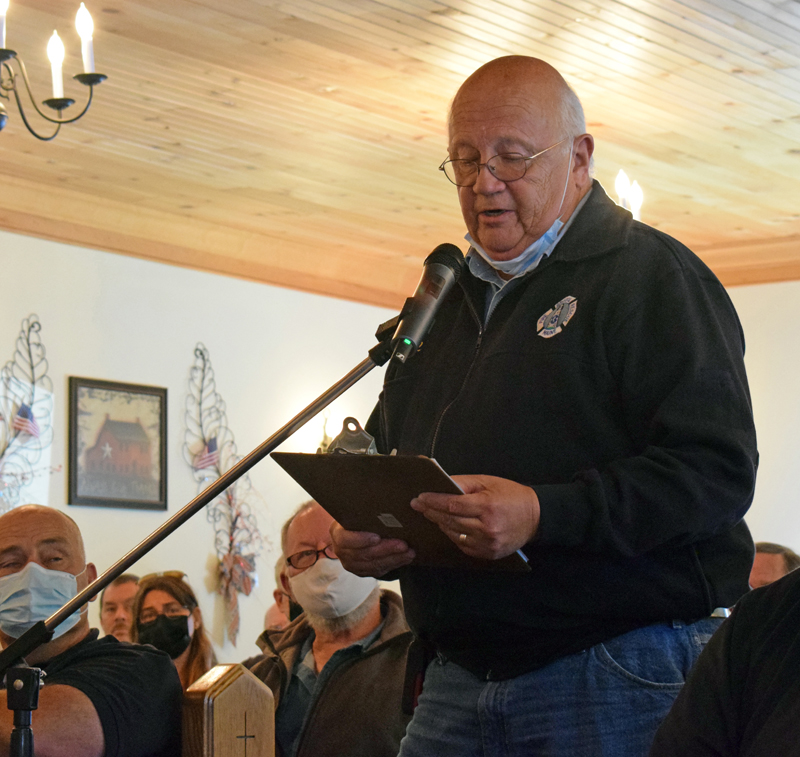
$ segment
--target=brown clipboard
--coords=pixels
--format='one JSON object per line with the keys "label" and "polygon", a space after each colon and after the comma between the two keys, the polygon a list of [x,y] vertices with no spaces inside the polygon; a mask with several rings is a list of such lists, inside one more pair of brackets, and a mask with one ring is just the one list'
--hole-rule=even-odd
{"label": "brown clipboard", "polygon": [[385,538],[398,538],[407,542],[417,554],[413,564],[428,567],[442,567],[526,572],[530,569],[521,551],[499,560],[481,560],[466,555],[432,522],[410,507],[410,501],[423,492],[461,493],[461,489],[444,471],[434,459],[428,457],[362,454],[317,454],[274,452],[270,455],[301,487],[347,530],[376,533]]}

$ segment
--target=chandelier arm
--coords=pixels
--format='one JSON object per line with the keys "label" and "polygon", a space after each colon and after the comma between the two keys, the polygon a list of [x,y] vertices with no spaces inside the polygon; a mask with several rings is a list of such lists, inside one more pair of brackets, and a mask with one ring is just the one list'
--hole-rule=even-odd
{"label": "chandelier arm", "polygon": [[14,77],[14,73],[7,61],[2,62],[2,67],[7,71],[8,79],[3,79],[0,72],[0,97],[10,101],[10,96],[6,93],[13,91],[15,87]]}
{"label": "chandelier arm", "polygon": [[[55,119],[51,118],[41,111],[36,102],[33,95],[24,63],[18,56],[16,59],[21,71],[30,101],[36,111],[43,119],[55,124],[69,123],[78,119],[65,120]],[[14,90],[21,116],[23,114],[21,102],[15,86]],[[25,119],[24,114],[23,119],[31,132],[35,134]],[[80,118],[86,112],[86,108],[85,110],[76,118]],[[91,95],[89,102],[91,102]]]}
{"label": "chandelier arm", "polygon": [[[34,98],[24,63],[18,56],[16,60],[20,68],[25,86],[31,103],[39,115],[47,121],[54,121],[40,110]],[[21,115],[23,114],[21,101],[16,86],[16,78],[12,73],[12,81],[13,89]],[[27,122],[23,115],[23,119],[28,126]],[[31,130],[30,126],[27,127]]]}
{"label": "chandelier arm", "polygon": [[[42,141],[50,141],[56,137],[60,130],[61,124],[59,123],[51,136],[42,136],[35,131],[26,118],[19,94],[15,87],[13,90],[20,115],[24,124],[30,133],[38,139]],[[52,119],[46,119],[49,121]]]}
{"label": "chandelier arm", "polygon": [[70,119],[58,120],[48,118],[46,119],[52,123],[60,124],[70,124],[82,118],[88,110],[92,101],[94,85],[89,84],[89,95],[87,103],[81,112],[76,116]]}

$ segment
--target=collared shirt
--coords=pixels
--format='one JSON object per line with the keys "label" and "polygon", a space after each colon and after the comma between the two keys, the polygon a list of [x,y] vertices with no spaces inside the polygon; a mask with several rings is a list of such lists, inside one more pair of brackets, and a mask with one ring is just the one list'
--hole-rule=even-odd
{"label": "collared shirt", "polygon": [[379,637],[385,621],[383,621],[365,637],[334,653],[319,673],[317,672],[313,652],[315,633],[312,631],[302,645],[297,661],[291,673],[291,677],[286,693],[282,699],[276,713],[275,722],[276,740],[287,757],[295,754],[298,741],[307,715],[311,708],[316,697],[334,670],[343,662],[352,657],[362,655]]}
{"label": "collared shirt", "polygon": [[[488,322],[489,318],[502,298],[514,289],[518,282],[525,276],[536,268],[544,257],[548,257],[556,249],[558,241],[554,246],[543,254],[524,271],[508,280],[501,277],[497,270],[471,248],[466,257],[466,261],[473,276],[488,283],[484,316],[484,327]],[[559,241],[561,240],[588,199],[592,191],[591,187],[578,204],[568,220],[559,232]],[[465,238],[470,241],[469,233]]]}

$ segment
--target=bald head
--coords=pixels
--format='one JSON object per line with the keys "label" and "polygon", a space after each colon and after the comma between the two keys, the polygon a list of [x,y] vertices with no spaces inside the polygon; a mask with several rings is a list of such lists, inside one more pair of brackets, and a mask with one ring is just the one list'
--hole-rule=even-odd
{"label": "bald head", "polygon": [[330,529],[334,519],[316,501],[310,501],[302,506],[290,521],[286,531],[285,554],[288,557],[303,549],[321,549],[331,544]]}
{"label": "bald head", "polygon": [[[24,505],[0,516],[0,580],[21,572],[33,562],[45,570],[71,574],[76,577],[75,590],[79,592],[95,579],[97,574],[94,565],[86,562],[83,541],[77,524],[65,514],[52,508],[38,505]],[[31,652],[26,658],[29,663],[38,663],[58,654],[84,638],[89,631],[88,618],[84,610],[73,625],[65,621],[60,628],[66,629],[60,635],[57,628],[54,639]],[[21,634],[13,624],[0,628],[0,642],[4,647]],[[64,596],[58,595],[59,602]]]}
{"label": "bald head", "polygon": [[543,60],[526,56],[515,55],[498,58],[483,65],[467,78],[458,91],[451,106],[450,123],[452,129],[452,115],[457,107],[470,107],[471,103],[477,102],[481,104],[493,100],[500,105],[509,102],[530,116],[535,114],[538,121],[554,129],[554,134],[575,137],[585,132],[585,121],[582,107],[577,96],[557,70]]}
{"label": "bald head", "polygon": [[553,66],[538,59],[521,56],[507,56],[487,63],[470,76],[457,92],[450,110],[448,153],[462,211],[473,245],[500,268],[507,262],[517,260],[542,237],[566,223],[580,201],[591,188],[591,161],[594,143],[591,135],[586,134],[582,109],[576,96]]}
{"label": "bald head", "polygon": [[[40,505],[29,504],[14,509],[0,516],[0,576],[17,571],[32,559],[47,568],[61,570],[76,574],[82,571],[86,564],[84,544],[79,528],[73,519],[56,509]],[[11,569],[16,563],[7,561],[12,554],[18,557],[25,555],[28,559],[15,570]],[[43,548],[57,546],[58,550],[48,550],[47,559],[51,564],[43,564]],[[73,571],[64,565],[77,568]]]}

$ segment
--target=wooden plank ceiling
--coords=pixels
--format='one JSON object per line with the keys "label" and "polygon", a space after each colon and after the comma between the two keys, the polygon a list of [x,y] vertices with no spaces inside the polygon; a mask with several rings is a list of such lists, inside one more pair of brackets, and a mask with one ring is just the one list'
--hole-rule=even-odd
{"label": "wooden plank ceiling", "polygon": [[[460,81],[483,62],[508,53],[536,54],[559,68],[581,97],[596,144],[596,174],[611,195],[620,167],[645,188],[644,220],[690,244],[729,285],[800,277],[800,3],[793,0],[201,0],[85,0],[94,17],[96,69],[109,75],[86,116],[50,142],[38,142],[25,129],[14,104],[6,102],[10,121],[0,136],[0,228],[52,239],[386,306],[398,306],[414,287],[425,255],[441,241],[465,244],[454,189],[436,169],[445,154],[445,111]],[[50,97],[50,75],[44,49],[55,27],[68,47],[65,72],[80,72],[80,43],[73,26],[76,0],[10,0],[7,44],[24,58],[38,100]],[[65,92],[83,104],[87,91],[66,76]]]}

